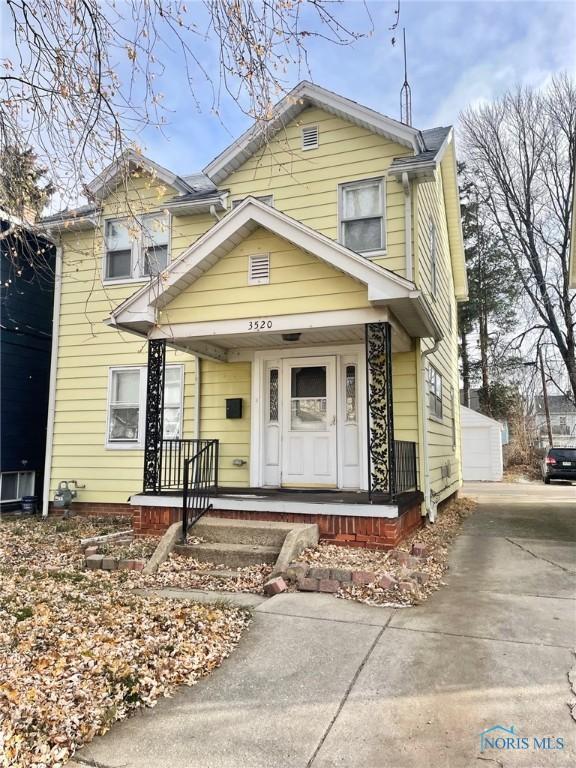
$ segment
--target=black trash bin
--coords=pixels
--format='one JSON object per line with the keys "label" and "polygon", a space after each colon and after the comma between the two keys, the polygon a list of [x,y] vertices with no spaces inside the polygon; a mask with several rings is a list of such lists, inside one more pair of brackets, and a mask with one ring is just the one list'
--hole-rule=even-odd
{"label": "black trash bin", "polygon": [[35,496],[23,496],[21,500],[21,508],[23,513],[30,514],[34,514],[37,512],[38,498]]}

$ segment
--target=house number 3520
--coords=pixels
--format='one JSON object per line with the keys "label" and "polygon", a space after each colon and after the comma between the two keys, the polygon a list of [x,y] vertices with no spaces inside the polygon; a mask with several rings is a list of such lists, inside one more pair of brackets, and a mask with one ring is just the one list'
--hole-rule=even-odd
{"label": "house number 3520", "polygon": [[248,330],[259,331],[267,329],[271,329],[273,324],[271,320],[253,320],[249,321]]}

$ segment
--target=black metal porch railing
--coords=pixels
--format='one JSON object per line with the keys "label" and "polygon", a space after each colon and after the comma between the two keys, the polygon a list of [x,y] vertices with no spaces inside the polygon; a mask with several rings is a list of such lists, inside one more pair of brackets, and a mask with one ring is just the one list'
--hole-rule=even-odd
{"label": "black metal porch railing", "polygon": [[194,455],[184,461],[183,505],[182,510],[183,540],[185,544],[189,528],[197,522],[212,506],[210,499],[210,492],[216,488],[218,477],[218,462],[219,444],[218,440],[202,440],[197,442],[203,443]]}
{"label": "black metal porch railing", "polygon": [[[185,463],[196,455],[207,446],[218,441],[203,439],[162,439],[160,450],[159,475],[158,481],[159,487],[159,492],[172,490],[177,491],[182,491],[184,487],[184,473]],[[215,467],[215,484],[217,484],[217,461]]]}
{"label": "black metal porch railing", "polygon": [[394,440],[395,462],[395,492],[398,494],[413,490],[417,490],[417,469],[416,444],[412,442]]}

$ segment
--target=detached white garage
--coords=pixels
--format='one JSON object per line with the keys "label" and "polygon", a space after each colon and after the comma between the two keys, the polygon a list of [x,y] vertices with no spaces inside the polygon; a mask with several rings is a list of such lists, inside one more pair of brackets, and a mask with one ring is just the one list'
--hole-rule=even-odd
{"label": "detached white garage", "polygon": [[499,422],[464,406],[461,406],[462,458],[463,481],[500,481],[503,476],[503,461],[501,435],[501,426]]}

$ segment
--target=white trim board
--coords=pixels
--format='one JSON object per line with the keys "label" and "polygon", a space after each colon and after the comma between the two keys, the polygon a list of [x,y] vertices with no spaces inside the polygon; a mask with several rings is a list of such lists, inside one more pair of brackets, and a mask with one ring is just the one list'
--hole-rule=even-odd
{"label": "white trim board", "polygon": [[[216,511],[242,511],[258,513],[267,512],[309,515],[369,517],[395,519],[399,517],[397,505],[364,504],[313,502],[286,501],[247,495],[243,497],[232,495],[220,495],[212,499]],[[139,494],[130,497],[130,505],[139,506],[182,508],[182,496],[151,496]]]}

